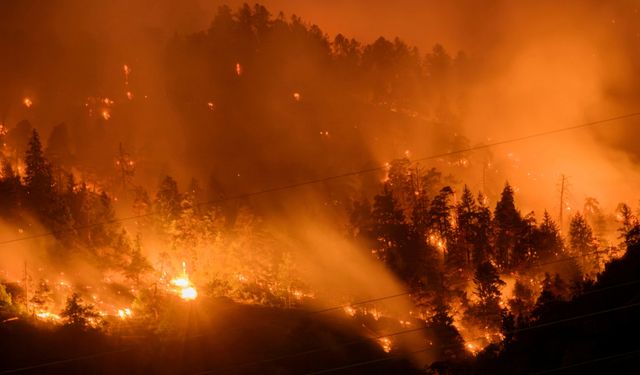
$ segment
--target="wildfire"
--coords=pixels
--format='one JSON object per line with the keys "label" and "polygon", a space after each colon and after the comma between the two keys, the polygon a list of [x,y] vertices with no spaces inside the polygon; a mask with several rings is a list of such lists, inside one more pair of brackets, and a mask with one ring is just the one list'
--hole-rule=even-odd
{"label": "wildfire", "polygon": [[391,351],[392,347],[392,342],[390,338],[386,337],[381,337],[383,338],[379,338],[378,341],[382,348],[385,353],[389,353]]}
{"label": "wildfire", "polygon": [[182,264],[183,268],[183,272],[182,276],[172,279],[170,283],[176,287],[177,293],[180,297],[185,300],[195,300],[198,295],[197,291],[191,282],[188,275],[186,271],[186,265],[184,261]]}
{"label": "wildfire", "polygon": [[35,314],[37,318],[38,318],[42,320],[46,320],[54,322],[60,321],[62,319],[59,315],[45,311],[40,311]]}
{"label": "wildfire", "polygon": [[480,348],[472,343],[468,342],[470,343],[466,343],[465,346],[466,350],[473,354],[476,354],[479,350]]}
{"label": "wildfire", "polygon": [[428,238],[429,242],[432,246],[436,246],[439,250],[444,251],[446,245],[444,240],[438,236],[434,234],[431,234]]}
{"label": "wildfire", "polygon": [[28,97],[26,97],[23,99],[23,103],[27,108],[31,108],[31,107],[33,104],[32,100]]}
{"label": "wildfire", "polygon": [[125,308],[123,309],[119,309],[117,312],[119,318],[123,320],[128,318],[132,317],[132,312],[129,308]]}
{"label": "wildfire", "polygon": [[127,85],[129,84],[129,80],[128,79],[131,72],[131,71],[130,67],[126,64],[124,64],[123,67],[123,69],[125,77],[125,85]]}
{"label": "wildfire", "polygon": [[349,306],[345,306],[344,309],[345,313],[350,316],[355,316],[356,312],[356,311],[353,307]]}

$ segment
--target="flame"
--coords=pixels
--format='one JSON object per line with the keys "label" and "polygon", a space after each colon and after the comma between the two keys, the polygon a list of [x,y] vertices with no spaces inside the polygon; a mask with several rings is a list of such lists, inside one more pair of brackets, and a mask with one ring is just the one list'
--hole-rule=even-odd
{"label": "flame", "polygon": [[235,69],[237,76],[240,76],[242,73],[242,65],[241,67],[240,63],[236,63],[235,68]]}
{"label": "flame", "polygon": [[180,297],[185,300],[194,300],[196,299],[198,295],[197,290],[193,287],[185,287],[187,288],[183,288],[180,292]]}
{"label": "flame", "polygon": [[465,349],[471,353],[475,355],[479,350],[480,348],[474,344],[470,342],[469,342],[465,344]]}
{"label": "flame", "polygon": [[392,347],[392,342],[390,338],[386,337],[381,337],[383,338],[379,338],[378,341],[382,348],[385,353],[389,353],[391,351]]}
{"label": "flame", "polygon": [[356,311],[353,307],[349,306],[345,306],[344,309],[345,313],[350,316],[355,316],[356,312]]}
{"label": "flame", "polygon": [[188,278],[186,277],[177,277],[179,278],[172,279],[171,283],[176,286],[182,288],[186,288],[189,286],[190,282]]}
{"label": "flame", "polygon": [[119,318],[124,320],[125,319],[129,318],[132,316],[132,312],[129,308],[125,308],[123,309],[119,309],[117,312]]}
{"label": "flame", "polygon": [[294,100],[296,101],[300,101],[301,97],[300,93],[296,92],[294,92],[293,95]]}
{"label": "flame", "polygon": [[31,107],[33,104],[32,100],[28,97],[26,97],[23,99],[23,103],[27,108],[31,108]]}
{"label": "flame", "polygon": [[185,300],[195,300],[198,295],[197,291],[191,282],[188,275],[186,271],[186,263],[184,262],[182,263],[183,271],[182,276],[173,279],[169,282],[176,287],[178,296]]}
{"label": "flame", "polygon": [[102,111],[101,114],[104,119],[105,120],[109,120],[111,117],[111,115],[109,111],[105,109],[105,110]]}
{"label": "flame", "polygon": [[444,251],[446,244],[445,240],[444,240],[439,236],[435,234],[431,234],[428,238],[429,242],[432,246],[436,246],[439,250]]}
{"label": "flame", "polygon": [[59,315],[45,311],[40,311],[35,313],[35,315],[38,319],[52,321],[56,322],[61,320],[61,318]]}

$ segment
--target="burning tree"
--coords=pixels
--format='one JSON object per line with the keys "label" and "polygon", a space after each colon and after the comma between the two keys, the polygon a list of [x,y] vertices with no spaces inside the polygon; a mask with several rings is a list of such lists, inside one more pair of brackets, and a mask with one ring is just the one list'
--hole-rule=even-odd
{"label": "burning tree", "polygon": [[68,326],[81,329],[85,329],[90,326],[95,326],[100,315],[91,304],[85,304],[78,293],[74,293],[67,298],[66,306],[59,315],[65,320],[65,325]]}
{"label": "burning tree", "polygon": [[597,242],[589,225],[582,215],[579,212],[571,219],[569,233],[569,247],[572,254],[574,256],[580,257],[581,263],[582,271],[587,274],[595,270],[587,262],[587,260],[592,258],[597,259],[597,254],[594,254],[597,249]]}
{"label": "burning tree", "polygon": [[477,302],[471,306],[467,313],[472,321],[476,321],[485,331],[497,331],[501,323],[501,314],[503,310],[501,303],[501,294],[500,287],[506,284],[501,280],[496,267],[490,262],[484,262],[479,264],[474,275],[475,291],[474,293],[477,298]]}

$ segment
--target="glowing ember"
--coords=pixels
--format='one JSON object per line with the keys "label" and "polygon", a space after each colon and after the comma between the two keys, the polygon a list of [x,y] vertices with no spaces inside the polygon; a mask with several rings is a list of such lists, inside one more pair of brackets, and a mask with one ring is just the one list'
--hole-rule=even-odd
{"label": "glowing ember", "polygon": [[437,235],[433,234],[428,237],[429,242],[432,246],[436,246],[439,250],[444,251],[445,247],[446,244],[444,240]]}
{"label": "glowing ember", "polygon": [[30,108],[33,104],[32,100],[30,98],[26,97],[25,99],[24,97],[23,104],[28,108]]}
{"label": "glowing ember", "polygon": [[294,100],[296,101],[300,101],[301,97],[300,93],[296,92],[294,92],[293,95]]}
{"label": "glowing ember", "polygon": [[472,343],[466,343],[465,347],[467,351],[468,351],[473,354],[476,354],[479,350],[479,348],[475,345]]}
{"label": "glowing ember", "polygon": [[391,351],[392,347],[392,340],[387,337],[381,337],[383,338],[379,338],[378,341],[382,348],[385,353],[389,353]]}
{"label": "glowing ember", "polygon": [[126,94],[128,100],[132,100],[133,99],[133,95],[131,91],[127,91]]}
{"label": "glowing ember", "polygon": [[237,76],[240,76],[242,73],[242,65],[241,67],[240,63],[236,63],[235,68],[235,69]]}
{"label": "glowing ember", "polygon": [[215,109],[214,104],[213,102],[208,102],[207,105],[209,109],[209,110],[213,111]]}
{"label": "glowing ember", "polygon": [[354,308],[350,306],[345,306],[344,309],[345,313],[350,316],[355,316],[356,312],[356,310]]}
{"label": "glowing ember", "polygon": [[109,120],[111,117],[111,115],[109,111],[107,110],[103,110],[101,113],[101,114],[104,119],[105,120]]}

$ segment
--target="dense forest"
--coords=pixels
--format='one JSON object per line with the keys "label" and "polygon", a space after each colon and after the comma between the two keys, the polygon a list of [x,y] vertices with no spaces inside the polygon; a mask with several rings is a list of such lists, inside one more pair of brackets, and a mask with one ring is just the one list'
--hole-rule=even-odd
{"label": "dense forest", "polygon": [[[0,354],[0,373],[320,373],[327,372],[432,374],[537,373],[556,371],[632,373],[629,360],[638,354],[637,289],[640,266],[640,223],[636,209],[625,199],[612,210],[590,196],[570,207],[564,197],[566,176],[561,175],[560,207],[550,203],[547,210],[518,205],[520,187],[510,183],[517,157],[499,158],[484,142],[472,143],[463,133],[462,119],[470,88],[488,74],[482,62],[437,45],[424,54],[400,40],[380,37],[368,45],[339,34],[333,38],[296,16],[273,15],[262,5],[244,5],[235,10],[222,5],[206,31],[175,35],[160,43],[163,93],[149,93],[136,78],[136,65],[123,64],[120,83],[86,97],[88,84],[65,86],[71,102],[83,102],[60,117],[51,109],[37,109],[56,90],[41,86],[39,98],[28,96],[0,127]],[[62,74],[67,56],[62,54],[41,68],[50,75]],[[0,65],[7,88],[17,85],[4,61]],[[100,50],[87,50],[87,62],[100,58]],[[27,77],[36,65],[21,67]],[[58,96],[47,106],[59,106]]]}

